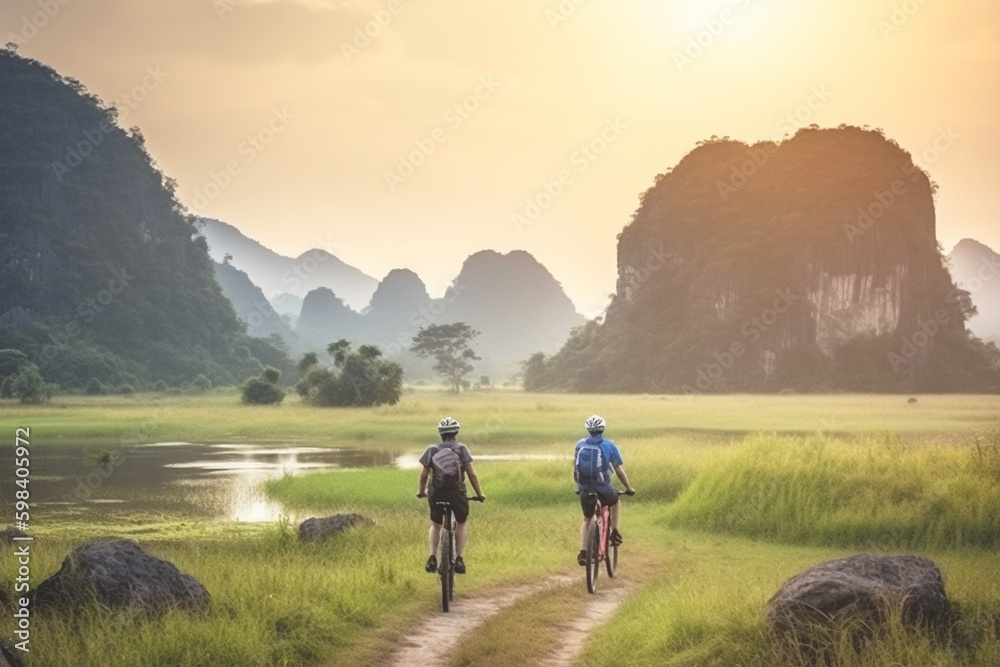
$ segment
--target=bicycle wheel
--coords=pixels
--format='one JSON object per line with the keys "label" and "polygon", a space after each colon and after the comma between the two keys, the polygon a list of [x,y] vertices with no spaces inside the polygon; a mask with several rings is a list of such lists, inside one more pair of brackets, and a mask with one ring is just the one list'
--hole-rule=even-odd
{"label": "bicycle wheel", "polygon": [[439,546],[439,553],[440,557],[438,569],[441,581],[442,603],[442,608],[443,612],[449,612],[449,604],[453,595],[454,569],[452,544],[453,546],[453,534],[450,525],[450,517],[446,516],[446,520],[445,527],[442,531]]}
{"label": "bicycle wheel", "polygon": [[589,593],[594,593],[597,586],[597,579],[600,567],[599,554],[599,528],[596,518],[591,524],[588,530],[587,539],[587,565],[586,570],[587,586]]}

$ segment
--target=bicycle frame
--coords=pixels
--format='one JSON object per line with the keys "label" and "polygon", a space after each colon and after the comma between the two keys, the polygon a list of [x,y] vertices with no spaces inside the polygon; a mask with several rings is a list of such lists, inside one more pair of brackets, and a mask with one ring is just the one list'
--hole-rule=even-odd
{"label": "bicycle frame", "polygon": [[618,546],[611,546],[610,539],[611,525],[610,516],[611,508],[602,503],[599,495],[595,493],[587,494],[595,499],[595,510],[587,531],[586,543],[587,559],[586,574],[588,591],[592,593],[596,592],[596,587],[600,564],[604,563],[609,577],[613,578],[616,572],[618,557]]}

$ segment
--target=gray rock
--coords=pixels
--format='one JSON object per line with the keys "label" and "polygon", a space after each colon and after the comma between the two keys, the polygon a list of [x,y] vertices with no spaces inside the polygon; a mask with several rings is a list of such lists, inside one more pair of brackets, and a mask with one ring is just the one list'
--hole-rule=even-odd
{"label": "gray rock", "polygon": [[853,627],[857,632],[870,635],[884,624],[890,609],[901,609],[903,623],[937,633],[946,630],[949,622],[950,608],[939,569],[931,559],[914,555],[880,555],[863,554],[819,564],[786,581],[766,605],[766,618],[769,628],[784,640],[806,646],[816,635],[816,631]]}
{"label": "gray rock", "polygon": [[56,574],[40,584],[34,596],[34,604],[40,607],[54,607],[62,611],[68,610],[75,611],[92,601],[110,608],[161,611],[171,608],[200,611],[209,608],[211,598],[204,586],[193,577],[182,573],[172,563],[149,554],[133,542],[125,540],[91,542],[78,547],[69,554]]}
{"label": "gray rock", "polygon": [[0,667],[24,667],[24,664],[19,655],[17,650],[5,641],[0,640]]}
{"label": "gray rock", "polygon": [[312,517],[302,522],[298,528],[298,536],[300,540],[311,541],[320,541],[356,525],[374,525],[373,521],[353,512],[352,514],[339,514],[320,518]]}

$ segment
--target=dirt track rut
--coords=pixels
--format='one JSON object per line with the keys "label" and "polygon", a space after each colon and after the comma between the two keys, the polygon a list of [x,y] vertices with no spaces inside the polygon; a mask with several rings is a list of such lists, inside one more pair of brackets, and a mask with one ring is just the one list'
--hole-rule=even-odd
{"label": "dirt track rut", "polygon": [[[578,578],[567,575],[556,575],[536,584],[523,585],[506,590],[494,596],[456,600],[449,614],[439,612],[419,625],[396,643],[398,647],[385,664],[389,667],[431,667],[444,665],[451,649],[461,642],[468,632],[473,631],[495,615],[524,597],[555,587],[577,582]],[[590,600],[582,613],[561,627],[561,642],[555,656],[540,664],[546,667],[569,666],[582,648],[590,629],[606,621],[628,592],[624,586],[606,587]]]}

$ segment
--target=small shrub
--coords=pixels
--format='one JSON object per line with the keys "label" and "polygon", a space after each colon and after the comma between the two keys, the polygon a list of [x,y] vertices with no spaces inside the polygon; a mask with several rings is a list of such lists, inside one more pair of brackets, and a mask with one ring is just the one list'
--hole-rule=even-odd
{"label": "small shrub", "polygon": [[285,392],[274,384],[263,378],[252,378],[243,385],[242,394],[242,400],[244,403],[257,405],[266,404],[276,404],[281,402],[285,396]]}
{"label": "small shrub", "polygon": [[168,388],[166,382],[162,379],[158,379],[152,386],[153,391],[162,393],[167,391]]}
{"label": "small shrub", "polygon": [[125,383],[121,385],[117,388],[116,393],[123,395],[132,395],[137,391],[133,385]]}

